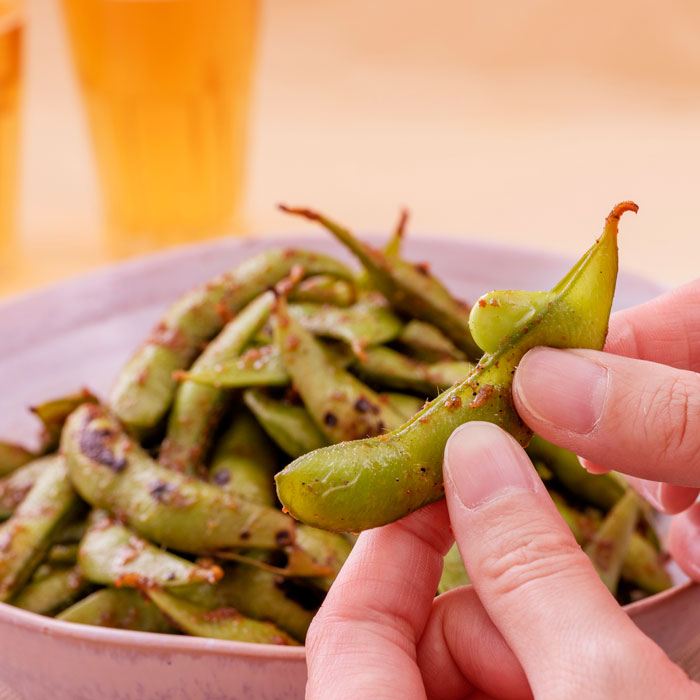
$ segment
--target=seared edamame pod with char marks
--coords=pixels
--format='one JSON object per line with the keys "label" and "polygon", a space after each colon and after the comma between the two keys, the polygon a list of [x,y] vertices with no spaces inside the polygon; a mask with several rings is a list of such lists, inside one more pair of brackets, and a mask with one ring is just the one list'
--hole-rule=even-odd
{"label": "seared edamame pod with char marks", "polygon": [[357,439],[366,436],[379,435],[402,424],[404,420],[372,390],[351,374],[329,361],[319,343],[310,332],[304,329],[288,312],[286,300],[282,297],[277,300],[275,332],[275,339],[280,351],[286,368],[309,413],[319,429],[331,442]]}
{"label": "seared edamame pod with char marks", "polygon": [[152,542],[184,552],[196,553],[241,546],[270,549],[293,542],[295,529],[292,520],[276,509],[245,501],[213,485],[175,472],[159,465],[143,450],[100,405],[84,405],[71,415],[63,432],[62,447],[73,484],[82,497],[93,506],[115,513],[124,524]]}
{"label": "seared edamame pod with char marks", "polygon": [[290,248],[265,251],[243,262],[231,271],[186,294],[173,304],[154,328],[146,341],[130,359],[117,378],[110,399],[112,409],[123,424],[136,435],[146,435],[160,424],[171,405],[177,387],[172,372],[188,367],[199,353],[203,345],[218,333],[228,320],[252,300],[287,276],[297,266],[307,275],[326,274],[345,279],[352,279],[352,274],[343,264],[324,255]]}
{"label": "seared edamame pod with char marks", "polygon": [[0,601],[6,601],[16,593],[41,561],[51,545],[53,535],[74,513],[78,506],[78,498],[71,484],[66,463],[62,457],[56,455],[45,467],[23,500],[16,509],[11,518],[0,526]]}
{"label": "seared edamame pod with char marks", "polygon": [[[212,437],[231,398],[231,393],[221,388],[183,380],[177,388],[172,409],[169,416],[167,432],[160,451],[159,462],[165,466],[186,474],[197,474],[207,457]],[[192,371],[215,369],[221,362],[237,357],[269,316],[276,294],[271,290],[259,296],[242,310],[209,344],[193,365]]]}
{"label": "seared edamame pod with char marks", "polygon": [[[626,202],[616,206],[607,219],[603,234],[567,275],[549,292],[543,292],[539,306],[527,326],[513,327],[494,353],[484,355],[474,371],[461,383],[438,397],[406,424],[390,433],[373,438],[329,446],[298,458],[276,477],[279,499],[293,516],[302,521],[328,530],[356,532],[392,522],[444,495],[442,463],[445,444],[455,428],[467,421],[476,420],[493,422],[510,432],[521,444],[526,444],[532,434],[515,411],[511,391],[512,377],[522,356],[534,346],[603,348],[617,275],[617,226],[621,213],[637,208],[633,203]],[[488,316],[481,315],[480,322],[488,323]],[[498,306],[490,306],[491,313],[497,313]]]}
{"label": "seared edamame pod with char marks", "polygon": [[445,333],[472,359],[482,354],[472,338],[468,323],[469,312],[467,307],[453,297],[448,291],[430,272],[426,265],[409,263],[396,255],[391,255],[370,246],[359,240],[348,230],[319,213],[307,208],[293,208],[282,205],[281,209],[285,212],[302,216],[310,220],[318,222],[330,232],[354,254],[366,269],[373,284],[387,299],[394,308],[413,317],[432,323]]}

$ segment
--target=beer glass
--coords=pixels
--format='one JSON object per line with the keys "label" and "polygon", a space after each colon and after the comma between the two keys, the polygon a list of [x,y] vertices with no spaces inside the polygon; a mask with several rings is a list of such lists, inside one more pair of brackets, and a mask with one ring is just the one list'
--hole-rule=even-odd
{"label": "beer glass", "polygon": [[109,219],[119,232],[143,234],[167,242],[211,235],[226,230],[240,203],[243,181],[247,123],[256,20],[256,0],[61,0],[92,135],[98,171]]}

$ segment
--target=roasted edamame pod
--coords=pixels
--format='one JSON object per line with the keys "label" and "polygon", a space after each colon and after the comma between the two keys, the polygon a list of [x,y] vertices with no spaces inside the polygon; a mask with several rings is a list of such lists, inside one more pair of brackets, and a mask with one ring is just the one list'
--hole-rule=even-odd
{"label": "roasted edamame pod", "polygon": [[48,464],[52,464],[55,460],[54,456],[35,459],[25,464],[0,480],[0,519],[10,518],[15,509],[24,498]]}
{"label": "roasted edamame pod", "polygon": [[16,607],[43,615],[53,615],[71,605],[81,598],[91,586],[76,566],[72,568],[61,568],[53,571],[41,580],[27,584],[10,602]]}
{"label": "roasted edamame pod", "polygon": [[534,434],[526,450],[532,460],[542,460],[552,472],[558,481],[569,491],[599,507],[608,510],[622,497],[626,490],[624,484],[609,473],[596,475],[591,474],[581,467],[576,455],[563,448],[552,444]]}
{"label": "roasted edamame pod", "polygon": [[211,461],[209,477],[212,483],[249,501],[269,506],[275,506],[277,502],[273,479],[277,466],[277,457],[276,450],[259,424],[246,408],[240,408],[234,415],[229,426],[219,439]]}
{"label": "roasted edamame pod", "polygon": [[[211,440],[226,407],[232,395],[223,389],[185,380],[179,384],[168,420],[167,432],[160,451],[159,462],[167,467],[186,474],[197,474],[207,457]],[[270,290],[258,297],[244,308],[209,344],[193,365],[192,371],[212,369],[227,360],[237,357],[268,317],[276,297],[274,292]]]}
{"label": "roasted edamame pod", "polygon": [[415,265],[371,247],[356,238],[352,233],[326,217],[310,209],[281,206],[282,210],[318,222],[328,230],[358,258],[367,271],[375,287],[386,297],[393,307],[414,317],[432,323],[444,332],[471,358],[477,358],[481,353],[472,338],[468,323],[468,308],[454,298],[430,272],[426,265]]}
{"label": "roasted edamame pod", "polygon": [[266,548],[273,548],[294,542],[294,523],[278,510],[245,501],[215,486],[175,472],[159,465],[143,450],[101,406],[88,404],[81,407],[70,416],[63,433],[62,446],[72,481],[81,496],[91,505],[117,513],[124,523],[146,539],[179,551],[196,553],[241,546]]}
{"label": "roasted edamame pod", "polygon": [[79,547],[77,543],[66,544],[62,543],[57,543],[52,545],[46,557],[46,562],[52,565],[60,565],[64,566],[69,565],[74,565],[77,561]]}
{"label": "roasted edamame pod", "polygon": [[[232,608],[253,619],[270,622],[302,643],[317,607],[315,599],[312,606],[303,606],[308,602],[305,598],[300,602],[287,592],[286,582],[278,576],[260,568],[244,565],[227,568],[224,577],[218,584],[202,584],[172,591],[177,596],[208,609],[225,608]],[[293,585],[290,591],[295,592]]]}
{"label": "roasted edamame pod", "polygon": [[[443,496],[442,460],[445,444],[455,428],[469,420],[491,421],[506,429],[524,445],[532,435],[515,411],[511,393],[512,376],[518,363],[528,349],[539,346],[603,348],[617,274],[617,226],[621,213],[637,208],[633,203],[626,202],[616,206],[607,219],[603,234],[567,275],[548,293],[543,293],[542,302],[529,325],[513,328],[494,353],[485,355],[471,374],[461,383],[438,397],[402,427],[386,435],[322,448],[297,459],[276,477],[279,498],[291,514],[299,520],[328,530],[356,532],[391,522]],[[488,316],[481,315],[481,322],[488,323]],[[497,313],[497,305],[489,309]]]}
{"label": "roasted edamame pod", "polygon": [[465,353],[458,348],[453,342],[436,327],[428,322],[412,319],[405,325],[397,339],[398,343],[405,348],[414,356],[427,362],[450,361],[463,361],[467,359]]}
{"label": "roasted edamame pod", "polygon": [[362,379],[373,385],[417,392],[425,396],[433,397],[461,381],[473,371],[475,366],[467,361],[443,361],[428,363],[411,358],[388,347],[381,346],[367,349],[364,357],[355,361],[353,368]]}
{"label": "roasted edamame pod", "polygon": [[45,467],[24,499],[19,505],[9,520],[0,525],[0,601],[7,601],[20,588],[43,558],[51,543],[53,534],[71,516],[78,506],[78,498],[70,482],[66,463],[62,457],[56,455]]}
{"label": "roasted edamame pod", "polygon": [[314,275],[302,281],[290,294],[290,300],[296,302],[308,302],[320,304],[329,304],[340,307],[347,307],[354,303],[357,295],[355,287],[351,282],[328,275]]}
{"label": "roasted edamame pod", "polygon": [[287,276],[295,268],[301,268],[306,275],[328,274],[345,279],[352,279],[352,274],[343,264],[323,255],[296,249],[277,249],[263,252],[243,262],[231,271],[186,294],[173,304],[152,331],[148,339],[131,358],[118,376],[111,395],[110,405],[121,422],[137,435],[142,435],[153,430],[163,419],[171,404],[176,388],[173,372],[188,367],[198,354],[204,344],[217,334],[228,320],[248,303]]}
{"label": "roasted edamame pod", "polygon": [[18,444],[4,441],[0,441],[0,477],[5,477],[20,467],[26,464],[34,459],[36,455],[26,448]]}
{"label": "roasted edamame pod", "polygon": [[114,628],[157,633],[172,633],[176,631],[156,605],[144,599],[139,591],[129,589],[104,588],[93,593],[57,615],[57,619],[68,622]]}
{"label": "roasted edamame pod", "polygon": [[31,410],[41,422],[43,427],[41,439],[41,453],[48,453],[53,452],[58,448],[61,432],[67,418],[76,408],[84,403],[97,403],[97,399],[88,389],[83,389],[75,394],[50,400],[36,406],[31,407]]}
{"label": "roasted edamame pod", "polygon": [[286,368],[309,413],[319,429],[329,441],[336,442],[381,434],[402,424],[403,420],[388,404],[384,404],[376,393],[351,374],[328,360],[319,343],[310,332],[288,313],[286,301],[282,296],[277,302],[275,332],[276,343],[279,348]]}
{"label": "roasted edamame pod", "polygon": [[268,622],[262,622],[245,617],[231,607],[221,608],[211,610],[157,589],[148,589],[147,595],[169,619],[180,629],[190,635],[228,640],[283,645],[298,645],[298,643],[287,634]]}
{"label": "roasted edamame pod", "polygon": [[470,584],[470,580],[460,554],[456,543],[454,543],[444,558],[443,570],[437,591],[440,594],[459,587]]}
{"label": "roasted edamame pod", "polygon": [[639,496],[630,488],[625,495],[615,504],[601,524],[591,541],[584,549],[608,589],[615,595],[630,541],[640,515]]}
{"label": "roasted edamame pod", "polygon": [[81,570],[87,579],[98,584],[142,588],[155,586],[166,587],[184,586],[196,582],[216,583],[224,574],[218,565],[201,566],[179,557],[149,543],[101,511],[95,511],[91,517],[91,524],[79,547],[78,562]]}
{"label": "roasted edamame pod", "polygon": [[290,315],[294,318],[307,330],[317,335],[333,338],[346,342],[360,358],[364,355],[365,348],[389,342],[395,339],[403,329],[403,323],[393,312],[382,297],[375,293],[365,293],[359,301],[350,307],[342,308],[329,305],[306,303],[289,304],[288,309]]}
{"label": "roasted edamame pod", "polygon": [[243,394],[243,398],[246,405],[255,416],[259,423],[271,439],[285,452],[292,457],[297,457],[311,451],[328,444],[327,440],[315,424],[305,407],[270,397],[265,392],[258,389],[247,389]]}

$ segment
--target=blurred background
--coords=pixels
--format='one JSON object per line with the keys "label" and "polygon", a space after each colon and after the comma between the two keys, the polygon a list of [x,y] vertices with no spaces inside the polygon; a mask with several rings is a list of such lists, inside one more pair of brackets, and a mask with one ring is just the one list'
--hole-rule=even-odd
{"label": "blurred background", "polygon": [[466,237],[576,254],[587,248],[613,203],[632,198],[641,206],[638,216],[624,219],[621,262],[625,268],[676,285],[698,276],[700,213],[696,206],[700,164],[700,5],[690,0],[560,3],[553,0],[504,0],[498,4],[469,0],[354,0],[27,0],[18,20],[16,0],[0,0],[0,195],[5,213],[16,200],[15,223],[1,223],[0,295],[8,295],[120,259],[168,246],[223,235],[249,236],[317,230],[276,211],[279,201],[319,207],[359,231],[389,231],[402,204],[412,211],[410,229],[418,234]]}

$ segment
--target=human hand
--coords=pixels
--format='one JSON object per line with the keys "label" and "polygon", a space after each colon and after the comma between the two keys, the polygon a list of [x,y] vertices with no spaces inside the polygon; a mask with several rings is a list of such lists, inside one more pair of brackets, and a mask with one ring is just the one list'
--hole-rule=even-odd
{"label": "human hand", "polygon": [[[637,697],[652,698],[699,698],[700,691],[666,655],[634,625],[612,597],[557,512],[524,451],[512,437],[490,423],[470,423],[458,429],[447,444],[444,467],[447,502],[434,503],[393,524],[363,533],[312,625],[307,638],[308,700],[393,700],[479,698]],[[473,584],[434,598],[442,567],[442,559],[452,542],[450,523]]]}
{"label": "human hand", "polygon": [[535,348],[525,355],[515,374],[513,392],[517,410],[529,426],[544,438],[581,456],[586,467],[595,474],[612,468],[630,476],[632,484],[657,508],[670,514],[681,513],[673,519],[669,535],[669,548],[673,557],[690,577],[700,581],[700,503],[695,503],[700,489],[700,370],[700,284],[699,280],[642,305],[613,315],[605,352]]}

